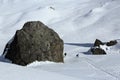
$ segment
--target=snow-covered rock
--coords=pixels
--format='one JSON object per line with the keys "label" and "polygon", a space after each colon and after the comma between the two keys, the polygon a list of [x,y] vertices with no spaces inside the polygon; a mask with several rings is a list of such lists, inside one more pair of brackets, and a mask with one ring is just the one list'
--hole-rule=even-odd
{"label": "snow-covered rock", "polygon": [[108,42],[103,42],[97,39],[96,40],[93,47],[90,47],[92,48],[88,51],[91,52],[93,54],[98,55],[103,54],[107,54],[111,53],[112,49],[114,51],[113,47],[118,46],[119,45],[119,41],[117,40],[112,40]]}

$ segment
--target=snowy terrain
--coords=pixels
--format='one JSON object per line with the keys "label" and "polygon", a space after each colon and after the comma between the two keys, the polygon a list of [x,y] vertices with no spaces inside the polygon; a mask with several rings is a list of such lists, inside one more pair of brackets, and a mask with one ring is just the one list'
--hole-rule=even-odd
{"label": "snowy terrain", "polygon": [[[18,66],[13,64],[7,63],[1,58],[0,59],[0,80],[41,80],[39,79],[46,80],[120,80],[120,47],[120,41],[118,40],[119,43],[116,46],[110,47],[109,54],[105,55],[89,55],[85,54],[90,48],[93,44],[96,38],[97,38],[103,41],[108,41],[113,40],[120,39],[120,0],[0,0],[0,53],[1,55],[3,51],[6,43],[12,38],[15,33],[15,31],[21,28],[26,21],[33,21],[33,20],[37,21],[41,21],[57,32],[64,41],[65,45],[64,44],[65,48],[64,50],[67,54],[65,58],[65,62],[63,63],[56,63],[45,61],[47,62],[37,62],[37,61],[25,67]],[[79,57],[76,57],[76,54],[79,54]]]}

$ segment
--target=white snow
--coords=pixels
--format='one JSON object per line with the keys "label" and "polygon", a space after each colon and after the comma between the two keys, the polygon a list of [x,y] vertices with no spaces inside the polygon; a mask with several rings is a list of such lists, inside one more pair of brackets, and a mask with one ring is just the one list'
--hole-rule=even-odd
{"label": "white snow", "polygon": [[3,63],[0,62],[0,66],[1,64],[0,68],[0,72],[1,76],[0,74],[0,80],[41,80],[39,79],[48,80],[79,80],[81,79],[76,79],[72,77],[68,77],[64,75],[62,75],[55,73],[41,70],[33,69],[25,67],[22,67],[15,65]]}
{"label": "white snow", "polygon": [[[120,0],[0,0],[0,53],[1,55],[7,42],[12,38],[15,33],[15,31],[21,28],[26,21],[41,21],[57,32],[64,41],[64,45],[65,49],[64,50],[67,54],[68,55],[63,58],[65,58],[65,62],[64,63],[42,62],[37,62],[37,61],[31,64],[26,67],[22,67],[8,63],[4,63],[9,61],[4,61],[2,57],[0,59],[0,80],[34,80],[41,80],[39,79],[48,80],[120,80],[120,61],[119,63],[120,57],[120,39],[120,26]],[[107,53],[110,53],[107,55],[101,55],[97,56],[93,55],[88,55],[86,52],[89,50],[96,38],[100,39],[101,41],[106,42],[112,40],[117,40],[119,43],[115,46],[110,47],[102,46],[101,47],[105,49],[108,48]],[[76,57],[77,54],[79,54],[79,57]]]}

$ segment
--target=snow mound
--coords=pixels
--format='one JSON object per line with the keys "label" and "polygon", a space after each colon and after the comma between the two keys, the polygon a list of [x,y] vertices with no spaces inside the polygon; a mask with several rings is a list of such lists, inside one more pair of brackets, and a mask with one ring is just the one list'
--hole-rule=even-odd
{"label": "snow mound", "polygon": [[[34,61],[34,62],[27,65],[27,67],[34,67],[42,65],[46,65],[53,64],[58,64],[58,63],[47,61]],[[62,64],[62,63],[61,62],[61,64]]]}

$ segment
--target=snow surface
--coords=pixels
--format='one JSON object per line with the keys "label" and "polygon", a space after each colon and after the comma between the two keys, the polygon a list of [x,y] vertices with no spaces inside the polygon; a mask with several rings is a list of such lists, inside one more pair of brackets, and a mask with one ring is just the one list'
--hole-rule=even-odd
{"label": "snow surface", "polygon": [[23,67],[22,67],[15,65],[3,63],[0,62],[0,66],[1,64],[0,68],[0,72],[1,76],[0,74],[0,80],[42,80],[40,79],[45,80],[79,80],[81,79],[76,79],[72,77],[68,77],[63,75],[61,75],[51,72],[40,70],[34,69]]}
{"label": "snow surface", "polygon": [[[63,58],[65,58],[65,62],[64,63],[42,62],[37,62],[37,61],[31,64],[26,67],[22,67],[8,63],[4,63],[9,61],[3,59],[1,56],[0,60],[0,80],[41,80],[39,79],[48,80],[120,80],[120,61],[119,63],[120,58],[120,41],[118,40],[119,42],[116,46],[109,47],[109,55],[101,55],[97,56],[93,55],[89,55],[86,53],[90,48],[95,40],[97,38],[103,41],[104,42],[111,40],[112,40],[120,39],[120,6],[120,0],[0,0],[0,52],[1,55],[3,51],[6,44],[14,35],[16,30],[20,29],[26,21],[33,21],[33,20],[37,21],[41,21],[57,32],[64,41],[65,45],[64,44],[65,49],[64,50],[67,54],[68,55]],[[101,47],[106,48],[106,45]],[[76,57],[77,54],[79,54],[79,57]]]}

